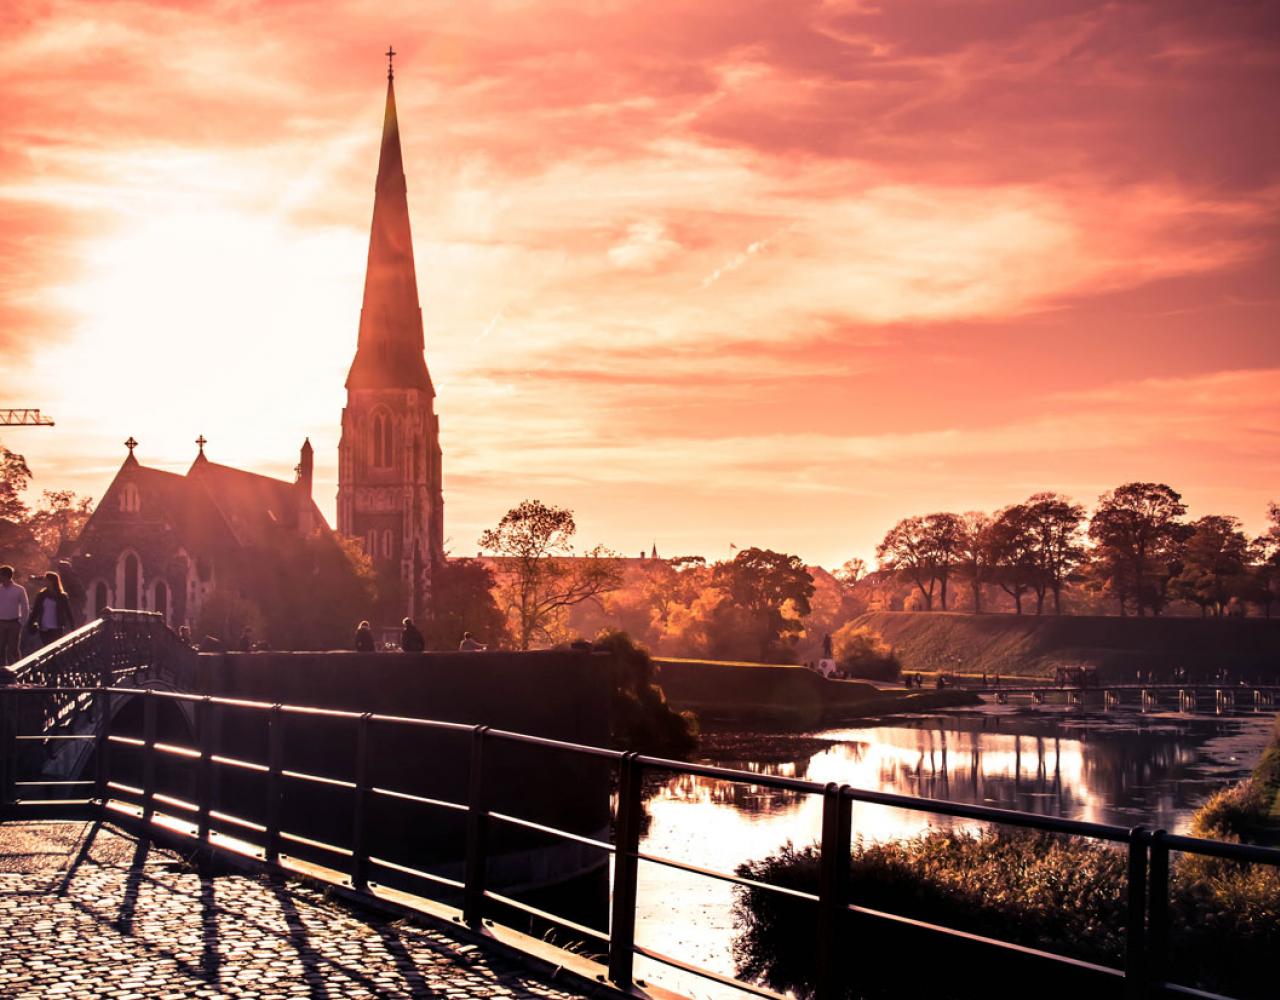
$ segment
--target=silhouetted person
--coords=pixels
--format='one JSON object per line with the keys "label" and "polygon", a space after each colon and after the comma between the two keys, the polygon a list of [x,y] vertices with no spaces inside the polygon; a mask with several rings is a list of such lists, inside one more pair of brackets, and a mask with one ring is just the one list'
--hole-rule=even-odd
{"label": "silhouetted person", "polygon": [[828,633],[824,635],[822,648],[823,652],[822,657],[824,659],[833,659],[833,644],[831,635]]}
{"label": "silhouetted person", "polygon": [[423,652],[425,648],[425,640],[423,635],[410,618],[406,617],[402,621],[401,649],[405,652]]}
{"label": "silhouetted person", "polygon": [[358,626],[355,634],[354,645],[355,650],[361,652],[375,652],[375,642],[369,621],[361,621]]}
{"label": "silhouetted person", "polygon": [[33,603],[28,623],[30,631],[39,633],[42,647],[57,640],[68,630],[74,627],[75,621],[70,601],[63,587],[58,573],[51,571],[45,574],[46,585],[37,595]]}
{"label": "silhouetted person", "polygon": [[13,566],[3,565],[0,569],[0,666],[7,666],[19,661],[22,629],[30,614],[29,601],[26,589],[13,581],[14,571]]}
{"label": "silhouetted person", "polygon": [[180,625],[177,630],[177,635],[180,641],[186,646],[191,647],[193,644],[189,627],[185,625]]}
{"label": "silhouetted person", "polygon": [[459,651],[483,651],[486,647],[473,638],[472,633],[466,631],[459,645]]}
{"label": "silhouetted person", "polygon": [[246,625],[241,632],[238,645],[241,652],[248,652],[252,651],[253,647],[252,631],[251,627]]}
{"label": "silhouetted person", "polygon": [[73,609],[79,611],[85,607],[86,591],[80,579],[73,569],[69,560],[63,559],[58,561],[56,568],[61,580],[62,586],[70,601]]}

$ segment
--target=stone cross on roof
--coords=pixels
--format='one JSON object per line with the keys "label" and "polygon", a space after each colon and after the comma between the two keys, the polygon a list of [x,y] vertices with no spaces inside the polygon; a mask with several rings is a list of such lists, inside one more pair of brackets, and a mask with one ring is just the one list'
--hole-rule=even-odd
{"label": "stone cross on roof", "polygon": [[135,448],[137,447],[138,443],[132,435],[123,443],[129,451],[129,455],[132,456]]}
{"label": "stone cross on roof", "polygon": [[396,54],[392,46],[389,45],[387,52],[385,53],[388,58],[388,80],[393,80],[393,59]]}
{"label": "stone cross on roof", "polygon": [[195,442],[198,446],[200,455],[204,455],[204,445],[209,443],[202,433],[196,440]]}

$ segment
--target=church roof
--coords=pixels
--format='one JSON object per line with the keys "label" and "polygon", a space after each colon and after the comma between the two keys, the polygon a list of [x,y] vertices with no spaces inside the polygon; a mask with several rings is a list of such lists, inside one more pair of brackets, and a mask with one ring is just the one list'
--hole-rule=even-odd
{"label": "church roof", "polygon": [[[298,524],[299,500],[297,485],[258,474],[211,462],[201,456],[193,465],[186,479],[194,485],[198,484],[221,516],[237,543],[246,547],[266,547],[280,529],[296,530]],[[322,514],[309,497],[313,524],[327,527]]]}
{"label": "church roof", "polygon": [[435,394],[424,357],[424,337],[417,287],[405,180],[393,85],[389,77],[357,348],[346,382],[347,389],[419,389]]}

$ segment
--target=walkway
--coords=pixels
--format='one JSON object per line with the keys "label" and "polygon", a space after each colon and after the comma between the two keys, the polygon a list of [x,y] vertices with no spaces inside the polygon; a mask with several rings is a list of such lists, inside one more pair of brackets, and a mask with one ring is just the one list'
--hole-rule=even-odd
{"label": "walkway", "polygon": [[580,996],[536,980],[530,972],[438,930],[379,918],[326,900],[317,890],[275,877],[201,873],[172,852],[160,850],[113,825],[76,821],[40,821],[0,825],[0,996],[11,998],[110,998],[114,1000],[228,996],[262,998],[416,997],[569,998]]}

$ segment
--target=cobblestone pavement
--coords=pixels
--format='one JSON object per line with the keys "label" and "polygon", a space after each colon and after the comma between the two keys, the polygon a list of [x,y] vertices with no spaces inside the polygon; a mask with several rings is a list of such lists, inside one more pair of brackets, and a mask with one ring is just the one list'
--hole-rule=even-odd
{"label": "cobblestone pavement", "polygon": [[113,1000],[228,996],[261,998],[420,997],[567,998],[576,996],[533,978],[529,972],[439,931],[402,922],[390,923],[324,900],[316,890],[274,877],[200,873],[170,852],[157,849],[110,824],[52,821],[0,825],[0,998],[109,998]]}

